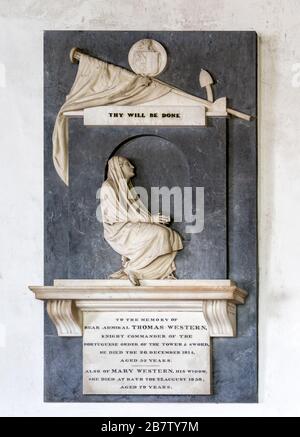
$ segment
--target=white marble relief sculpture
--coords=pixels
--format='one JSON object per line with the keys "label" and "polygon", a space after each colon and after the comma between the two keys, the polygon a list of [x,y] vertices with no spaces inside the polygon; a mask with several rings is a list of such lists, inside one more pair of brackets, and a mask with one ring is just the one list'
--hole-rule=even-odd
{"label": "white marble relief sculpture", "polygon": [[176,268],[174,260],[178,251],[183,248],[182,241],[178,233],[167,226],[171,218],[160,214],[151,215],[139,198],[134,188],[131,180],[134,175],[134,168],[127,158],[115,156],[108,161],[108,175],[101,188],[100,194],[102,217],[105,239],[114,250],[122,256],[122,268],[109,277],[113,279],[128,279],[135,285],[139,285],[139,280],[150,279],[166,279],[175,278],[174,273]]}
{"label": "white marble relief sculpture", "polygon": [[[207,100],[190,94],[156,78],[165,68],[167,64],[167,52],[159,42],[151,39],[144,39],[134,43],[130,50],[128,60],[133,72],[118,66],[85,54],[76,48],[71,49],[70,58],[72,62],[80,62],[75,80],[57,116],[52,136],[53,148],[53,160],[55,168],[60,178],[68,185],[69,177],[68,150],[68,118],[83,116],[85,110],[100,107],[137,106],[137,112],[144,106],[152,104],[158,109],[162,107],[168,110],[172,106],[177,110],[183,107],[197,106],[205,110],[206,115],[212,117],[219,117],[234,116],[249,121],[251,117],[227,106],[226,96],[214,100],[211,87],[214,79],[203,69],[200,74],[200,86],[207,90]],[[203,115],[201,111],[197,116],[201,119]],[[204,124],[200,119],[200,126]]]}

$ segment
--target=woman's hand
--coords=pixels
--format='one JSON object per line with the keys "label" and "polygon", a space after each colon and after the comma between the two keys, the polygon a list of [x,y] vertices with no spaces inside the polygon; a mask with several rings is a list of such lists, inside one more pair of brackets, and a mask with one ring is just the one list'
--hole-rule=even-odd
{"label": "woman's hand", "polygon": [[152,215],[151,218],[152,223],[165,224],[170,222],[170,218],[169,216],[165,216],[160,213],[154,215]]}

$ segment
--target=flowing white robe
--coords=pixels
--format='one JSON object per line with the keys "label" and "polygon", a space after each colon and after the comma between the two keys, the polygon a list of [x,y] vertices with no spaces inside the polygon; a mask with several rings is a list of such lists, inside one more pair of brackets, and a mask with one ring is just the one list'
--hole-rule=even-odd
{"label": "flowing white robe", "polygon": [[151,215],[139,199],[131,184],[127,185],[126,181],[120,177],[121,170],[117,162],[117,157],[113,157],[114,163],[110,163],[109,178],[102,184],[100,195],[102,215],[102,219],[104,228],[104,238],[116,252],[128,259],[123,269],[125,273],[132,272],[139,279],[165,279],[176,269],[174,261],[177,251],[183,249],[181,238],[178,233],[165,225],[153,223],[151,220]]}

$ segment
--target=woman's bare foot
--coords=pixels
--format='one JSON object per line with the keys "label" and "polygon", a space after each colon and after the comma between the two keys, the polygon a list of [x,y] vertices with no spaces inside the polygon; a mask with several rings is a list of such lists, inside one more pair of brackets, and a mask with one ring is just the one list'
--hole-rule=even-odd
{"label": "woman's bare foot", "polygon": [[133,272],[128,272],[128,278],[133,285],[136,286],[140,286],[140,282],[139,280]]}
{"label": "woman's bare foot", "polygon": [[112,273],[109,277],[109,279],[128,279],[128,277],[126,273],[125,273],[122,269],[118,271],[114,273]]}

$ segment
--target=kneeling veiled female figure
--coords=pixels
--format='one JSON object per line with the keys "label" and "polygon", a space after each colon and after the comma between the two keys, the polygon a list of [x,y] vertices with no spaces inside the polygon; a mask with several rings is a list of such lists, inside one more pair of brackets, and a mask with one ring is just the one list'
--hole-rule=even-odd
{"label": "kneeling veiled female figure", "polygon": [[127,159],[119,156],[115,156],[108,161],[108,175],[106,180],[102,185],[100,194],[102,217],[104,229],[104,238],[114,250],[122,256],[122,269],[109,276],[113,279],[122,279],[129,278],[134,285],[139,285],[139,280],[146,279],[165,279],[170,278],[175,279],[173,273],[176,269],[174,261],[177,251],[183,248],[182,242],[179,234],[164,224],[170,222],[170,218],[159,214],[151,215],[139,198],[133,187],[131,179],[134,175],[134,167]]}

